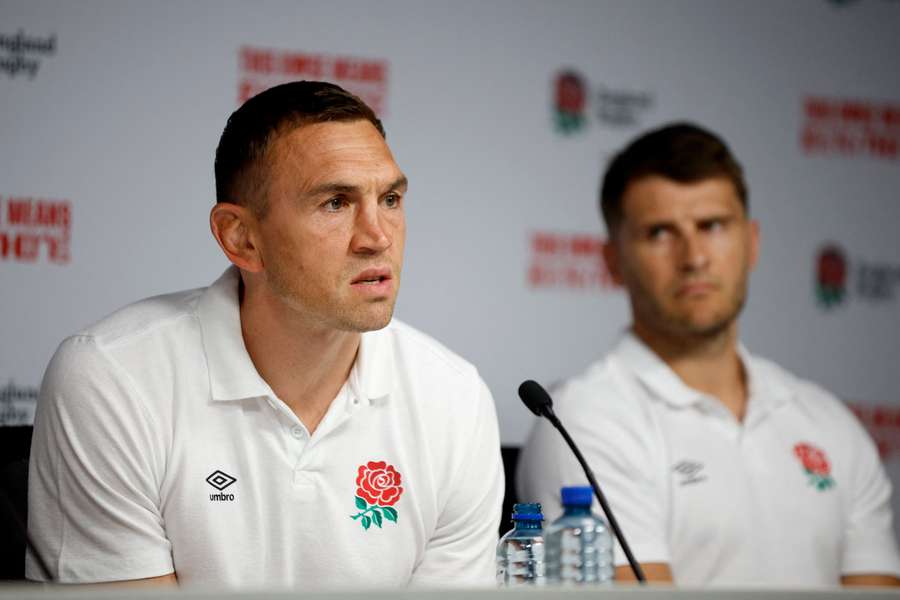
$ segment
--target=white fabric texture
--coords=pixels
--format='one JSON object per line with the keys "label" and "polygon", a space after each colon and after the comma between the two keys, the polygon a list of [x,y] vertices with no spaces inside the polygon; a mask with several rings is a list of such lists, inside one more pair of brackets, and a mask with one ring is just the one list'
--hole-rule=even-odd
{"label": "white fabric texture", "polygon": [[[475,368],[423,334],[395,320],[383,330],[363,334],[359,353],[348,380],[312,436],[257,373],[243,344],[237,298],[238,272],[231,267],[212,287],[148,299],[125,308],[62,343],[45,373],[35,424],[30,471],[29,530],[57,582],[89,582],[136,579],[176,572],[180,583],[231,586],[373,587],[407,585],[492,585],[503,481],[497,420],[492,397]],[[373,490],[403,487],[357,506],[357,479],[361,466],[376,479]],[[31,555],[26,568],[29,579],[44,579]]]}
{"label": "white fabric texture", "polygon": [[[669,562],[677,585],[776,586],[837,585],[842,575],[869,573],[900,574],[900,560],[892,528],[891,488],[872,441],[850,411],[831,394],[740,348],[741,357],[749,376],[749,402],[741,423],[716,399],[691,389],[635,335],[627,333],[608,356],[553,392],[555,410],[590,464],[639,563]],[[548,522],[560,514],[559,490],[562,485],[586,485],[584,473],[557,431],[544,419],[537,423],[520,457],[517,477],[519,500],[542,502]],[[821,450],[829,462],[826,471],[808,472],[794,448],[800,443]],[[616,545],[616,565],[628,564],[620,547]]]}

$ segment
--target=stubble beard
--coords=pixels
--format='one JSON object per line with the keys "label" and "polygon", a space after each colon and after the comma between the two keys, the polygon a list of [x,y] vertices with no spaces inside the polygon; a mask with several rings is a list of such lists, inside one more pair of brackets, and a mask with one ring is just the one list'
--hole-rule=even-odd
{"label": "stubble beard", "polygon": [[707,317],[697,318],[688,312],[683,312],[668,308],[654,298],[653,294],[641,286],[637,294],[632,294],[638,301],[631,303],[635,321],[639,321],[654,333],[680,345],[684,344],[705,343],[721,338],[729,333],[741,312],[746,302],[747,278],[746,273],[741,281],[729,295],[726,307]]}
{"label": "stubble beard", "polygon": [[[340,311],[336,318],[335,327],[344,331],[363,332],[379,330],[387,326],[392,318],[396,299],[395,295],[393,298],[366,303],[364,307],[351,308]],[[372,305],[375,305],[374,311]]]}
{"label": "stubble beard", "polygon": [[[303,279],[301,275],[285,273],[280,269],[270,267],[266,277],[274,294],[280,302],[302,316],[302,318],[317,327],[349,332],[360,333],[382,329],[391,321],[396,301],[397,292],[390,298],[375,300],[352,305],[347,297],[344,301],[339,299],[329,302],[326,293],[310,294],[303,294]],[[395,285],[399,288],[399,272],[395,271]]]}

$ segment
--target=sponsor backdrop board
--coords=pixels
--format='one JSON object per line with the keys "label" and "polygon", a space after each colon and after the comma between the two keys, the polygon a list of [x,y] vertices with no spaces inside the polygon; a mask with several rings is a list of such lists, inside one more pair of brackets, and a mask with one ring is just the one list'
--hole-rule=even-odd
{"label": "sponsor backdrop board", "polygon": [[847,401],[874,434],[893,480],[900,483],[900,401],[895,380],[900,345],[900,77],[900,2],[893,0],[562,2],[512,0],[437,2],[136,2],[1,1],[0,15],[0,420],[4,425],[29,424],[43,369],[60,339],[120,306],[142,297],[211,283],[227,265],[206,227],[213,196],[213,151],[226,118],[244,98],[270,85],[295,78],[330,79],[362,95],[383,115],[394,154],[409,177],[407,255],[397,316],[429,333],[479,366],[497,401],[504,444],[521,444],[532,422],[514,392],[525,377],[549,384],[581,371],[611,345],[628,321],[627,303],[600,262],[601,227],[596,203],[599,175],[611,152],[645,128],[676,119],[695,120],[723,134],[747,169],[753,214],[762,224],[762,254],[741,326],[748,347],[825,386]]}

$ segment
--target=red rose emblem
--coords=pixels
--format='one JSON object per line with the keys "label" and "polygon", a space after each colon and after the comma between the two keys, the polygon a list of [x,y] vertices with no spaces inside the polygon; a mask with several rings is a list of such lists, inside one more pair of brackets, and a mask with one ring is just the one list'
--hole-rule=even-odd
{"label": "red rose emblem", "polygon": [[830,476],[830,465],[825,454],[819,449],[809,444],[803,443],[798,443],[794,448],[795,455],[799,458],[802,463],[804,468],[812,474],[824,477]]}
{"label": "red rose emblem", "polygon": [[580,76],[573,72],[564,72],[556,79],[556,99],[557,109],[564,112],[575,114],[579,114],[584,111],[585,101],[585,87]]}
{"label": "red rose emblem", "polygon": [[840,249],[834,246],[830,246],[823,249],[819,255],[818,266],[818,280],[820,284],[834,288],[844,288],[846,281],[846,261]]}
{"label": "red rose emblem", "polygon": [[356,494],[370,504],[384,506],[391,506],[396,503],[403,491],[401,484],[401,475],[392,465],[388,465],[385,461],[370,461],[359,467],[356,481],[357,489]]}

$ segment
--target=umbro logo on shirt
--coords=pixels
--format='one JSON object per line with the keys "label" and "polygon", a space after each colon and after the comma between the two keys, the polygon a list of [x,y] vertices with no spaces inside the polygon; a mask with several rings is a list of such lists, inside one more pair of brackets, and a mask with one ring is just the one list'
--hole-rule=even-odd
{"label": "umbro logo on shirt", "polygon": [[213,493],[209,495],[210,501],[234,501],[235,497],[233,493],[224,493],[224,490],[236,482],[236,478],[220,470],[216,470],[206,478],[206,482],[214,488],[220,491],[217,493]]}
{"label": "umbro logo on shirt", "polygon": [[704,465],[700,462],[687,460],[683,460],[673,465],[672,471],[681,477],[679,484],[683,486],[698,483],[706,480],[707,476],[703,472]]}

